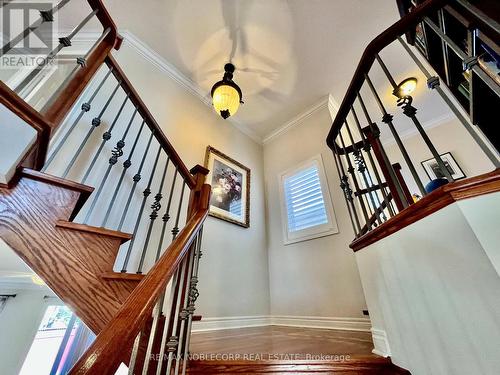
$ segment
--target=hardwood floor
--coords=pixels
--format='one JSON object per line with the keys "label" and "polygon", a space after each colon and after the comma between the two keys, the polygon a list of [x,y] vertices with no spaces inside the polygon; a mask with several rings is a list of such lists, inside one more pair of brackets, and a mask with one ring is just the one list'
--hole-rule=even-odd
{"label": "hardwood floor", "polygon": [[198,354],[250,354],[274,357],[287,355],[292,356],[296,359],[306,359],[312,355],[360,355],[377,357],[371,353],[373,346],[370,332],[347,331],[278,326],[258,327],[194,333],[191,339],[190,352]]}
{"label": "hardwood floor", "polygon": [[318,329],[276,326],[224,330],[194,333],[191,339],[190,351],[189,374],[304,374],[325,373],[338,375],[373,374],[385,375],[409,373],[391,364],[390,359],[377,356],[371,353],[373,346],[370,332],[364,332]]}

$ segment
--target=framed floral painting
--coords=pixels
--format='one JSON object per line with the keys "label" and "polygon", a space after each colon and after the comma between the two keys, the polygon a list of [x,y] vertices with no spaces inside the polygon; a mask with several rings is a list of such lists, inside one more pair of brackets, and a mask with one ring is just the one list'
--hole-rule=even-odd
{"label": "framed floral painting", "polygon": [[250,169],[221,152],[208,145],[205,160],[205,167],[210,171],[207,177],[207,183],[211,184],[212,189],[211,194],[209,215],[241,226],[247,228],[249,227],[250,187]]}

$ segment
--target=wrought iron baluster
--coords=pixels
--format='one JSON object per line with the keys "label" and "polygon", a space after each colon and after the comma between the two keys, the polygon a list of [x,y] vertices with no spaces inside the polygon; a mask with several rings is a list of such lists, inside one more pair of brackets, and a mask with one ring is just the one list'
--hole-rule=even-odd
{"label": "wrought iron baluster", "polygon": [[[88,14],[80,24],[76,26],[68,36],[59,38],[59,43],[57,47],[48,54],[44,60],[48,62],[52,61],[55,57],[63,48],[71,46],[71,40],[90,20],[98,11],[98,9],[94,9],[90,14]],[[18,94],[25,89],[28,84],[32,81],[47,64],[41,63],[34,68],[16,87],[14,91]]]}
{"label": "wrought iron baluster", "polygon": [[395,214],[389,199],[378,170],[371,153],[371,145],[365,136],[360,124],[359,119],[354,108],[355,107],[351,107],[352,114],[358,131],[361,137],[363,144],[363,149],[368,156],[369,161],[376,178],[378,184],[389,212],[390,216],[394,216]]}
{"label": "wrought iron baluster", "polygon": [[178,342],[175,361],[175,366],[174,375],[178,375],[180,367],[180,363],[183,352],[183,346],[185,342],[185,329],[190,315],[188,310],[189,300],[189,296],[190,288],[192,277],[192,273],[195,260],[196,246],[196,241],[194,241],[189,252],[186,257],[188,263],[185,283],[181,300],[181,307],[179,314],[180,324],[178,328]]}
{"label": "wrought iron baluster", "polygon": [[[398,105],[403,109],[403,113],[412,120],[415,126],[438,164],[441,172],[450,182],[454,181],[451,175],[433,144],[418,120],[416,116],[417,109],[412,104],[413,98],[409,95],[398,99]],[[378,54],[377,53],[376,58],[384,73],[395,90],[398,87],[387,67]],[[419,187],[423,195],[426,194],[425,190],[421,184],[417,174],[417,184],[420,183]]]}
{"label": "wrought iron baluster", "polygon": [[[96,153],[95,153],[91,163],[88,168],[82,180],[82,184],[84,184],[89,176],[103,148],[106,143],[112,136],[112,132],[126,104],[129,99],[129,94],[128,92],[117,113],[110,127],[107,131],[103,133],[102,137],[103,139]],[[134,109],[137,111],[137,108]],[[134,114],[135,116],[135,111]]]}
{"label": "wrought iron baluster", "polygon": [[171,335],[166,345],[168,353],[167,366],[166,370],[166,374],[171,374],[172,364],[174,354],[177,350],[179,342],[179,338],[177,335],[177,331],[181,301],[183,290],[182,286],[184,285],[187,276],[186,272],[187,264],[187,255],[183,260],[181,264],[181,269],[179,282],[177,286],[174,308],[171,313],[172,313],[171,318],[172,323],[171,326]]}
{"label": "wrought iron baluster", "polygon": [[162,217],[162,219],[163,223],[156,255],[156,262],[159,259],[164,240],[166,229],[167,222],[168,222],[170,218],[170,213],[169,215],[173,194],[174,190],[177,176],[178,174],[178,169],[176,168],[173,178],[169,195],[167,206],[165,213]]}
{"label": "wrought iron baluster", "polygon": [[179,232],[179,223],[180,215],[183,203],[183,197],[185,189],[186,184],[184,180],[183,179],[181,193],[180,195],[178,208],[176,217],[175,224],[172,230],[172,236],[173,234],[172,240],[174,240]]}
{"label": "wrought iron baluster", "polygon": [[189,314],[186,332],[186,338],[184,346],[183,355],[183,361],[182,374],[184,375],[186,371],[187,364],[189,353],[189,348],[191,333],[192,325],[192,321],[193,315],[195,311],[195,303],[199,295],[199,292],[197,288],[198,280],[199,261],[202,255],[201,245],[202,241],[203,227],[202,227],[197,237],[197,242],[195,250],[193,271],[192,276],[190,281],[188,299],[189,301],[187,309]]}
{"label": "wrought iron baluster", "polygon": [[105,184],[113,167],[117,162],[119,158],[123,155],[123,149],[125,146],[125,140],[137,112],[137,108],[136,108],[121,138],[117,143],[115,147],[111,152],[112,156],[110,158],[108,162],[108,166],[99,186],[95,194],[95,196],[90,207],[87,212],[84,223],[87,223],[91,216],[94,208],[99,198]]}
{"label": "wrought iron baluster", "polygon": [[71,169],[73,165],[79,156],[84,147],[85,146],[94,130],[101,124],[101,119],[115,95],[117,91],[120,86],[120,81],[118,83],[110,96],[101,110],[98,116],[93,119],[91,123],[91,127],[88,131],[82,142],[79,146],[77,150],[66,168],[62,174],[61,178],[65,178]]}
{"label": "wrought iron baluster", "polygon": [[[355,142],[347,120],[346,119],[345,124],[349,139],[350,139],[353,149],[354,160],[357,167],[358,172],[362,175],[363,180],[368,191],[367,195],[369,196],[375,215],[380,225],[381,221],[381,217],[378,213],[378,208],[380,205],[380,201],[377,195],[373,197],[374,191],[369,189],[373,186],[373,181],[369,170],[367,167],[362,151],[356,144]],[[382,215],[386,221],[387,219],[382,211],[381,216]],[[377,202],[375,202],[375,197],[376,197]]]}
{"label": "wrought iron baluster", "polygon": [[[164,355],[167,348],[167,340],[169,337],[170,330],[172,322],[170,317],[174,316],[169,312],[173,311],[174,307],[177,287],[180,281],[180,266],[175,272],[172,280],[171,289],[169,295],[169,299],[167,305],[167,314],[165,317],[165,322],[162,333],[159,355],[159,359],[156,372],[157,375],[163,374],[162,371]],[[164,299],[166,292],[162,296],[160,306],[163,307]],[[168,288],[168,285],[165,287]]]}
{"label": "wrought iron baluster", "polygon": [[[360,192],[360,188],[355,174],[355,170],[352,164],[343,139],[341,131],[338,134],[339,139],[340,139],[345,158],[347,162],[348,167],[347,172],[350,174],[353,181],[356,192]],[[369,230],[371,229],[371,225],[369,223],[369,217],[365,205],[363,197],[360,193],[357,196],[364,218]]]}
{"label": "wrought iron baluster", "polygon": [[371,80],[367,74],[365,78],[368,85],[374,97],[383,116],[382,121],[383,122],[388,125],[389,128],[407,165],[421,193],[425,196],[425,189],[406,149],[393,123],[393,115],[389,114],[386,110]]}
{"label": "wrought iron baluster", "polygon": [[146,237],[141,254],[140,260],[137,272],[138,274],[142,274],[142,268],[144,264],[145,257],[148,247],[152,230],[156,219],[158,215],[158,211],[161,209],[161,205],[162,193],[164,183],[170,160],[168,156],[166,162],[164,169],[161,179],[160,186],[159,184],[158,192],[155,196],[155,199],[151,207],[152,210],[150,216],[149,214],[150,220]]}
{"label": "wrought iron baluster", "polygon": [[138,183],[142,179],[141,173],[152,141],[154,134],[154,130],[150,135],[147,145],[142,157],[137,173],[133,176],[132,181],[133,179],[133,184],[130,190],[129,195],[118,226],[117,230],[119,231],[121,230],[129,208],[133,194]]}
{"label": "wrought iron baluster", "polygon": [[46,170],[57,154],[65,143],[68,137],[69,137],[76,126],[86,112],[90,111],[92,102],[106,81],[109,76],[112,72],[113,68],[109,69],[104,78],[99,84],[90,97],[87,101],[83,103],[81,107],[81,111],[75,120],[70,127],[66,132],[63,137],[49,157],[45,163],[44,167],[42,169],[42,173]]}
{"label": "wrought iron baluster", "polygon": [[407,44],[400,36],[398,40],[413,60],[423,73],[427,79],[427,85],[429,89],[435,89],[454,114],[459,120],[467,131],[479,146],[496,168],[500,168],[500,160],[477,133],[473,128],[469,122],[454,103],[453,103],[440,86],[440,82],[439,77],[432,75],[424,66]]}
{"label": "wrought iron baluster", "polygon": [[46,102],[40,112],[44,112],[49,109],[56,100],[58,100],[61,93],[66,87],[74,78],[74,74],[79,70],[85,67],[87,59],[107,36],[111,32],[111,28],[107,28],[101,35],[93,45],[87,52],[84,56],[80,56],[75,59],[76,64],[70,73],[66,77],[62,84],[60,84],[58,88],[50,97]]}
{"label": "wrought iron baluster", "polygon": [[127,268],[131,253],[136,237],[137,231],[141,221],[147,198],[151,194],[151,190],[150,190],[153,179],[159,159],[160,154],[162,149],[159,144],[157,153],[153,167],[151,172],[150,177],[148,184],[146,188],[143,192],[143,198],[140,209],[137,216],[135,226],[133,232],[133,238],[129,242],[129,244],[124,262],[123,267],[121,271],[123,273],[127,272]]}
{"label": "wrought iron baluster", "polygon": [[133,145],[127,158],[123,164],[123,169],[114,191],[113,195],[109,204],[101,226],[105,227],[106,224],[112,209],[117,196],[119,192],[124,178],[127,170],[132,164],[131,159],[133,155],[145,124],[145,121],[143,120],[135,139]]}
{"label": "wrought iron baluster", "polygon": [[[381,156],[386,170],[389,175],[390,180],[395,188],[398,197],[403,207],[407,207],[408,205],[404,194],[400,185],[400,183],[390,162],[385,152],[385,150],[381,149]],[[368,125],[371,133],[378,138],[380,132],[375,127],[368,112],[361,95],[358,91],[357,97],[365,117],[369,125]]]}
{"label": "wrought iron baluster", "polygon": [[357,236],[361,233],[361,228],[359,220],[353,198],[352,194],[352,190],[350,187],[347,175],[345,173],[341,158],[340,159],[339,149],[335,141],[334,146],[335,150],[333,153],[339,177],[340,185],[345,197],[351,221],[353,225],[354,232]]}
{"label": "wrought iron baluster", "polygon": [[0,53],[0,57],[6,54],[19,43],[24,39],[29,36],[30,33],[34,31],[44,23],[49,22],[53,22],[53,16],[63,7],[71,0],[62,0],[52,8],[49,10],[44,11],[40,11],[40,18],[35,21],[28,27],[15,37],[6,43],[2,48]]}

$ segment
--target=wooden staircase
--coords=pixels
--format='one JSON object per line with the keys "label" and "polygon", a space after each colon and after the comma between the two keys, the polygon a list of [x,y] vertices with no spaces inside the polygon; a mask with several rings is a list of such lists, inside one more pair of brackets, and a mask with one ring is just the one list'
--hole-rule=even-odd
{"label": "wooden staircase", "polygon": [[119,247],[122,243],[131,239],[129,234],[71,222],[92,192],[93,188],[29,169],[22,169],[18,175],[15,184],[10,188],[0,188],[0,236],[29,266],[33,271],[46,281],[47,285],[96,333],[100,332],[110,321],[143,276],[122,275],[118,278],[110,277]]}

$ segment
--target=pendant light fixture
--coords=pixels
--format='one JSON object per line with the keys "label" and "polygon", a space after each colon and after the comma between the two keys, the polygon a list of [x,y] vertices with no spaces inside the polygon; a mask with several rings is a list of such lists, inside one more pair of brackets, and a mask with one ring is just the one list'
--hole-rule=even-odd
{"label": "pendant light fixture", "polygon": [[237,112],[239,105],[243,103],[242,98],[242,93],[240,87],[232,80],[235,67],[232,63],[227,63],[224,67],[225,72],[222,80],[214,84],[211,91],[212,103],[215,110],[223,119],[227,119],[228,117],[233,115]]}

